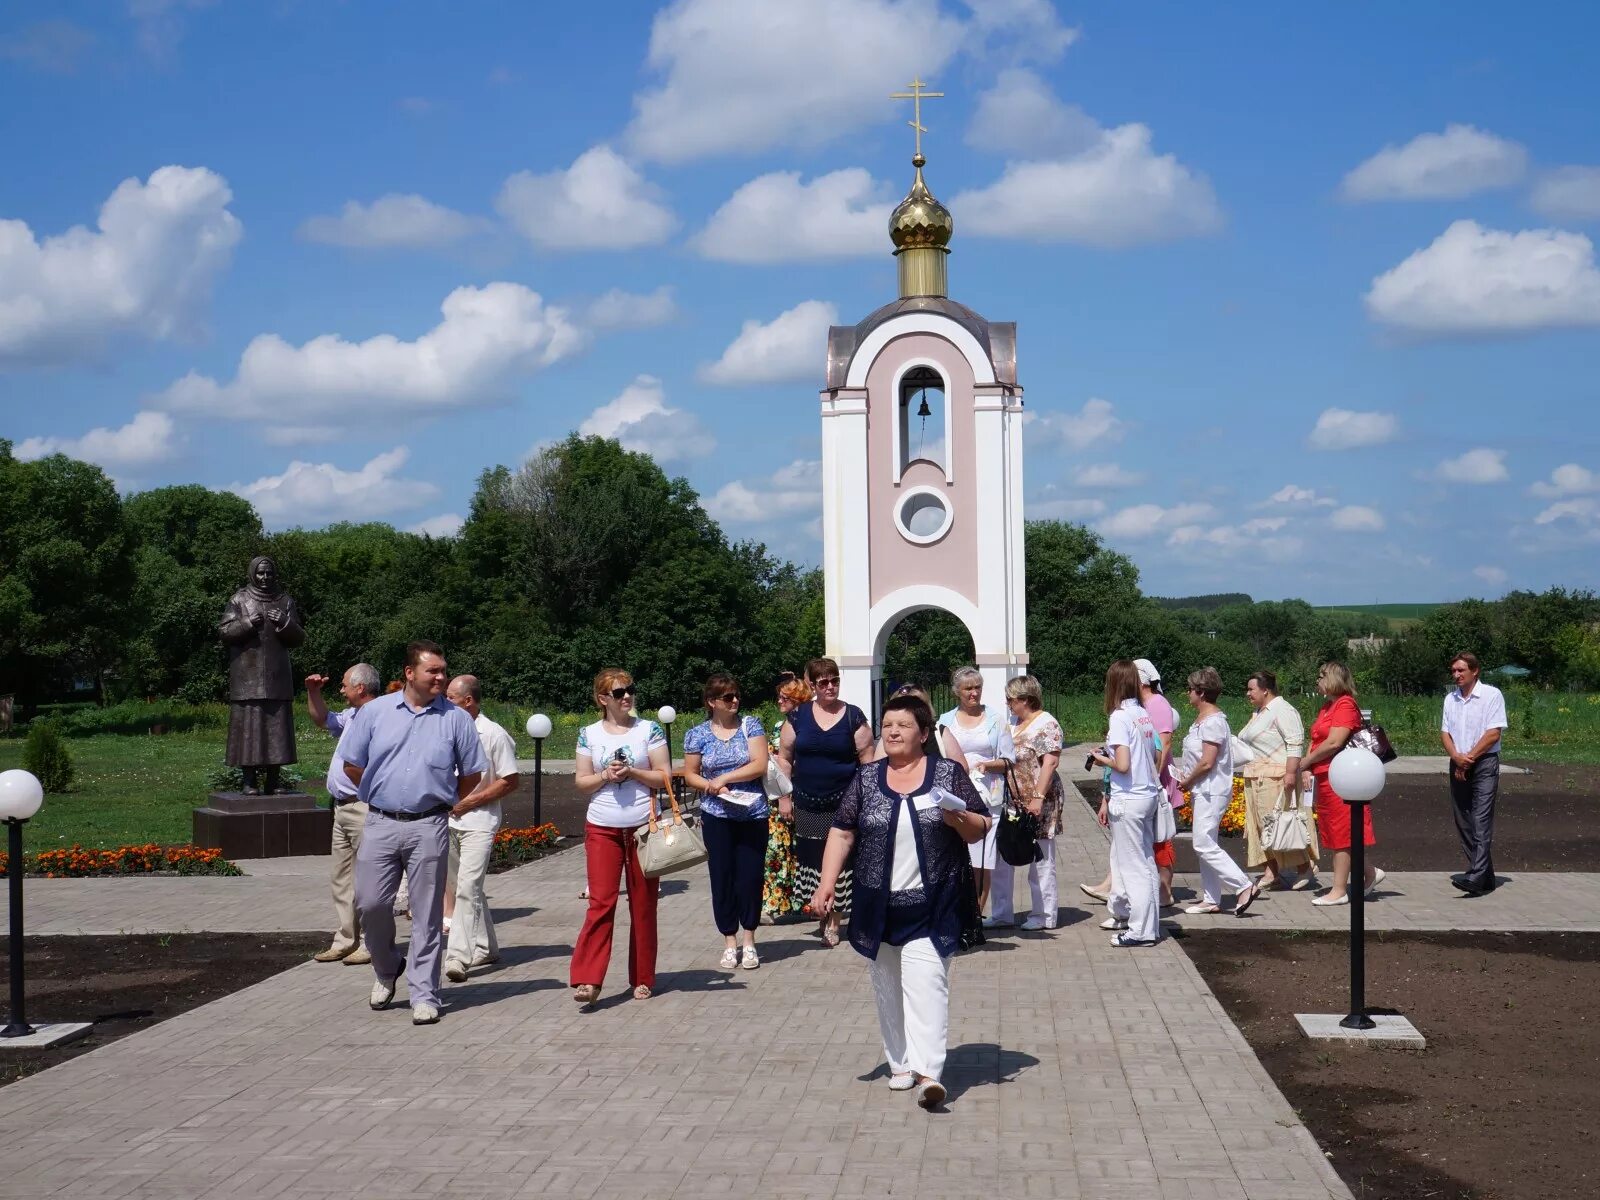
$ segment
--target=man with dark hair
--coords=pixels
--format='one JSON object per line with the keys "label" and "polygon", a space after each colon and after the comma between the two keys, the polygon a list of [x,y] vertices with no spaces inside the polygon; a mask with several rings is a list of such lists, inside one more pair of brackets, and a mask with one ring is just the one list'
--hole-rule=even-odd
{"label": "man with dark hair", "polygon": [[1465,651],[1452,658],[1451,671],[1456,687],[1444,698],[1441,741],[1451,761],[1450,790],[1458,832],[1468,863],[1466,872],[1452,876],[1452,885],[1471,897],[1494,890],[1496,883],[1491,851],[1500,762],[1501,732],[1509,726],[1503,696],[1498,688],[1480,681],[1479,659]]}
{"label": "man with dark hair", "polygon": [[[354,784],[344,771],[344,761],[336,747],[330,762],[326,783],[334,809],[331,851],[331,886],[338,924],[330,947],[313,956],[317,962],[344,961],[348,966],[370,963],[371,957],[361,944],[360,925],[354,902],[354,868],[367,810]],[[305,678],[308,711],[314,723],[340,739],[362,706],[378,697],[382,679],[373,666],[360,662],[346,671],[339,686],[349,705],[341,712],[330,712],[322,695],[329,678],[318,673]]]}
{"label": "man with dark hair", "polygon": [[[405,972],[414,1025],[437,1023],[440,1013],[438,992],[442,961],[442,907],[448,847],[447,814],[474,790],[486,766],[473,718],[444,698],[448,670],[439,645],[419,640],[406,646],[403,690],[373,701],[340,739],[346,772],[369,809],[356,861],[356,903],[376,977],[368,1005],[380,1011],[391,1003],[399,976]],[[409,883],[412,918],[409,964],[395,953],[393,904],[403,870]]]}

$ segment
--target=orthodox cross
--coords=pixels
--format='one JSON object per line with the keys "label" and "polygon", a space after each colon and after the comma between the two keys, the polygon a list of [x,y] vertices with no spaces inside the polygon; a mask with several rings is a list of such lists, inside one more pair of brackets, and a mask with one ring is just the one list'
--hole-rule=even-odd
{"label": "orthodox cross", "polygon": [[915,132],[915,157],[921,160],[920,135],[927,130],[920,124],[920,101],[925,98],[944,98],[944,93],[924,91],[926,86],[919,78],[915,78],[908,86],[911,90],[905,93],[893,93],[890,98],[899,99],[912,99],[914,103],[914,118],[909,123]]}

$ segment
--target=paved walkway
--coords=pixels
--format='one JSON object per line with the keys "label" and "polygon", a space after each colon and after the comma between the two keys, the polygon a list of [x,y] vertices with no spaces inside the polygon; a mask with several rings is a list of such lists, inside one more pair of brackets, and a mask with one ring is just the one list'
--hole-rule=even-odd
{"label": "paved walkway", "polygon": [[[373,1014],[365,1005],[368,971],[311,963],[0,1090],[1,1197],[330,1197],[642,1197],[1029,1196],[1107,1200],[1326,1200],[1350,1195],[1175,941],[1138,953],[1115,951],[1081,911],[1053,934],[1010,934],[954,963],[948,1111],[930,1116],[886,1087],[865,964],[846,947],[826,951],[800,924],[762,930],[766,964],[757,972],[722,973],[702,873],[668,882],[661,910],[660,994],[646,1003],[629,999],[616,962],[598,1011],[578,1012],[565,986],[570,943],[581,918],[582,854],[569,852],[491,880],[505,956],[499,967],[446,991],[447,1017],[438,1027],[413,1028],[404,1008]],[[33,928],[264,928],[280,917],[299,927],[320,927],[321,872],[296,876],[283,861],[248,879],[106,881],[105,886],[28,887]],[[286,897],[297,886],[311,893],[310,909]],[[1088,859],[1088,850],[1064,839],[1062,852]]]}

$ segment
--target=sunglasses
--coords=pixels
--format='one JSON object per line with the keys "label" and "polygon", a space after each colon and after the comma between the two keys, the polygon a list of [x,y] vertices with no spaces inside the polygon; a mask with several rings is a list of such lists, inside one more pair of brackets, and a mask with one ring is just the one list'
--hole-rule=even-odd
{"label": "sunglasses", "polygon": [[824,687],[826,686],[837,687],[841,679],[837,676],[821,677],[813,681],[815,687]]}
{"label": "sunglasses", "polygon": [[621,700],[627,697],[636,695],[637,691],[636,685],[631,684],[625,686],[610,688],[610,696],[615,700]]}
{"label": "sunglasses", "polygon": [[740,702],[741,698],[738,693],[728,693],[713,698],[712,699],[736,704]]}

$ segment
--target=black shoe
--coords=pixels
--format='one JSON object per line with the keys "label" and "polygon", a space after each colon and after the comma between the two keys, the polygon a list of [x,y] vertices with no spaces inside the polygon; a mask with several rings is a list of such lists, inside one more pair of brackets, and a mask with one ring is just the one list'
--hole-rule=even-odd
{"label": "black shoe", "polygon": [[1486,894],[1493,888],[1479,886],[1464,878],[1452,879],[1452,884],[1467,897],[1478,897]]}

